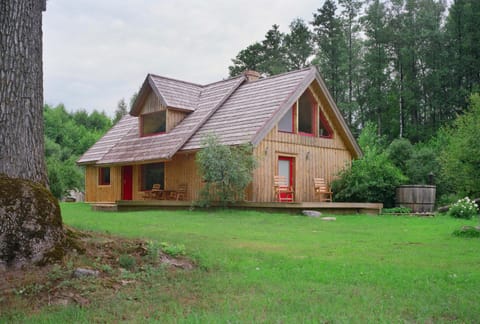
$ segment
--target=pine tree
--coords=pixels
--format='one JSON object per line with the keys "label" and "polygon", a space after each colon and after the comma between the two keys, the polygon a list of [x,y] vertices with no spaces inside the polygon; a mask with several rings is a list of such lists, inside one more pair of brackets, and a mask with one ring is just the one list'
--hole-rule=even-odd
{"label": "pine tree", "polygon": [[229,66],[229,75],[233,77],[240,74],[246,70],[252,70],[260,72],[267,72],[263,70],[264,64],[264,50],[263,45],[257,42],[240,51],[237,55],[232,61],[233,65]]}
{"label": "pine tree", "polygon": [[265,38],[262,42],[263,51],[264,55],[260,70],[270,75],[274,75],[288,71],[285,55],[285,51],[284,42],[285,35],[280,32],[278,25],[274,24],[271,29],[266,32]]}
{"label": "pine tree", "polygon": [[321,74],[334,99],[337,103],[344,102],[345,94],[345,75],[346,63],[345,56],[346,44],[342,29],[342,24],[341,20],[336,14],[337,7],[332,0],[327,0],[322,7],[314,14],[314,18],[311,24],[313,25],[315,34],[314,38],[318,49],[318,51],[313,63],[318,66]]}
{"label": "pine tree", "polygon": [[118,103],[117,105],[117,109],[115,111],[115,115],[113,120],[112,123],[115,124],[124,116],[128,113],[127,108],[127,106],[123,97]]}
{"label": "pine tree", "polygon": [[296,19],[291,22],[290,27],[290,33],[286,35],[284,40],[285,46],[287,65],[288,70],[295,70],[303,68],[308,66],[308,61],[310,57],[313,53],[313,46],[312,35],[306,23],[301,19]]}
{"label": "pine tree", "polygon": [[383,130],[382,126],[388,114],[389,110],[388,100],[387,96],[389,88],[390,75],[388,53],[389,32],[387,28],[387,12],[384,4],[378,0],[374,0],[368,7],[365,15],[362,19],[365,34],[367,38],[365,42],[365,52],[363,64],[363,71],[362,98],[360,98],[362,110],[361,113],[361,124],[364,125],[368,121],[375,121],[379,135],[383,134]]}

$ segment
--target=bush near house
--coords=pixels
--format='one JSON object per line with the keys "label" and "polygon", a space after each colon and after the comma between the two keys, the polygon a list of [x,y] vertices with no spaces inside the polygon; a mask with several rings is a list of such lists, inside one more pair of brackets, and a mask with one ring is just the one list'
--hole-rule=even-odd
{"label": "bush near house", "polygon": [[352,162],[352,166],[340,172],[338,178],[332,182],[332,189],[335,201],[356,202],[382,202],[386,208],[394,206],[395,188],[404,183],[407,179],[402,173],[400,169],[394,165],[388,157],[387,153],[382,148],[381,144],[382,138],[377,136],[376,127],[372,124],[368,124],[363,130],[359,139],[359,143],[364,153],[363,157]]}
{"label": "bush near house", "polygon": [[218,138],[214,135],[209,135],[204,138],[202,144],[204,148],[198,152],[196,159],[200,174],[204,180],[205,184],[200,193],[200,200],[198,204],[203,207],[208,206],[213,202],[219,202],[224,206],[231,202],[240,201],[244,199],[245,190],[252,180],[252,173],[256,165],[256,161],[252,153],[252,147],[249,145],[241,145],[234,147],[220,144]]}

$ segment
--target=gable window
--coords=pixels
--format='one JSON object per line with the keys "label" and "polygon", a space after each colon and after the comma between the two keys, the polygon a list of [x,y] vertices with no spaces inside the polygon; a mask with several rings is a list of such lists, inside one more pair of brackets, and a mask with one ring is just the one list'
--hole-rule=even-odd
{"label": "gable window", "polygon": [[315,108],[316,104],[308,90],[306,90],[298,100],[298,132],[305,135],[309,135],[313,136],[314,134]]}
{"label": "gable window", "polygon": [[141,116],[141,136],[145,136],[164,133],[166,132],[166,110],[162,110],[157,112],[145,114]]}
{"label": "gable window", "polygon": [[102,167],[98,169],[99,181],[98,180],[99,185],[110,185],[110,168],[108,167]]}
{"label": "gable window", "polygon": [[164,189],[164,162],[160,163],[146,164],[141,166],[141,190],[143,191],[147,190],[151,190],[154,184],[160,184],[161,188]]}
{"label": "gable window", "polygon": [[293,106],[282,118],[279,122],[278,125],[278,130],[282,132],[288,132],[293,133],[294,131],[294,111],[295,106]]}
{"label": "gable window", "polygon": [[319,107],[319,116],[320,116],[318,132],[319,137],[328,138],[332,138],[333,136],[333,131],[323,113]]}

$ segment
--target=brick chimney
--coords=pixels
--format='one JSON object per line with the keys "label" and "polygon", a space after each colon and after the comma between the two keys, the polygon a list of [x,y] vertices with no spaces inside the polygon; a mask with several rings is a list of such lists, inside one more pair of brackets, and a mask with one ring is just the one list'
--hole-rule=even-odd
{"label": "brick chimney", "polygon": [[247,79],[248,83],[249,82],[258,80],[261,76],[259,72],[252,70],[245,70],[243,73]]}

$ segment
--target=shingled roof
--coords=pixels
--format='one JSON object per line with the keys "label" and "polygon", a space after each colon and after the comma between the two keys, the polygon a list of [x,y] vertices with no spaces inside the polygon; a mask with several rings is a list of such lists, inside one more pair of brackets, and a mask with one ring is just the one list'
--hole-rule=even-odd
{"label": "shingled roof", "polygon": [[[328,92],[316,69],[312,67],[279,75],[248,82],[243,75],[203,86],[195,84],[149,74],[144,83],[129,116],[126,116],[118,123],[76,162],[80,164],[95,164],[104,165],[137,163],[149,161],[158,161],[171,159],[173,155],[179,151],[194,150],[201,148],[201,140],[207,133],[216,133],[222,144],[233,145],[247,143],[258,144],[312,82],[316,79],[326,95],[335,115],[339,118],[342,133],[350,141],[346,144],[353,150],[355,156],[360,156],[361,152]],[[168,133],[145,137],[139,135],[139,115],[143,102],[150,91],[154,91],[162,104],[169,108],[180,109],[191,113]]]}

